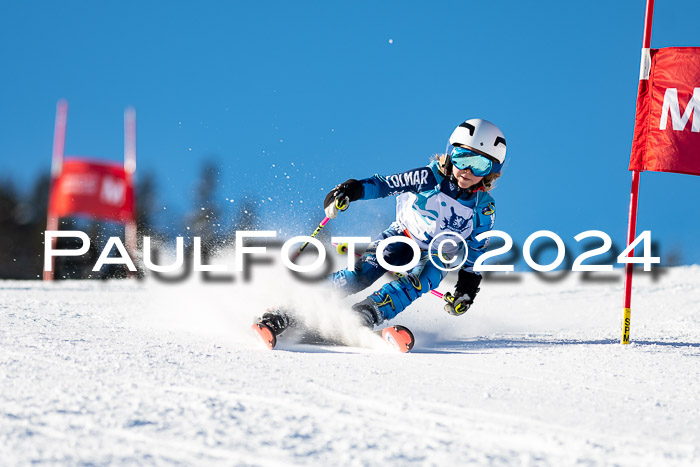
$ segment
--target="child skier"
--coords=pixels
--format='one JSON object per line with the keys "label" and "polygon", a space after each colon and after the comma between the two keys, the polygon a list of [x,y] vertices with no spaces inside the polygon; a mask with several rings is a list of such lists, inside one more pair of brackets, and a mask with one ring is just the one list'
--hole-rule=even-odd
{"label": "child skier", "polygon": [[[487,238],[477,242],[476,236],[493,228],[495,217],[495,202],[489,193],[505,162],[506,140],[497,126],[487,120],[471,119],[459,124],[450,137],[447,153],[430,162],[427,166],[388,176],[377,175],[361,180],[350,179],[332,189],[323,202],[327,217],[334,218],[352,202],[397,195],[396,221],[372,242],[352,270],[342,270],[331,274],[329,278],[334,287],[346,295],[354,294],[369,287],[387,271],[378,262],[376,254],[378,243],[385,238],[403,235],[413,240],[422,251],[419,263],[399,278],[388,283],[352,307],[367,327],[371,328],[393,318],[421,295],[437,287],[451,265],[437,254],[435,247],[428,251],[430,242],[438,235],[447,235],[453,242],[443,244],[442,254],[465,262],[459,270],[455,291],[444,295],[444,309],[452,315],[461,316],[470,308],[479,290],[481,275],[473,270],[473,265],[489,244]],[[274,347],[275,337],[293,323],[293,316],[286,312],[277,310],[265,313],[259,323],[253,326],[261,334],[271,334],[269,341]],[[402,242],[388,244],[383,253],[383,259],[392,266],[405,265],[412,259],[414,252],[410,245]]]}

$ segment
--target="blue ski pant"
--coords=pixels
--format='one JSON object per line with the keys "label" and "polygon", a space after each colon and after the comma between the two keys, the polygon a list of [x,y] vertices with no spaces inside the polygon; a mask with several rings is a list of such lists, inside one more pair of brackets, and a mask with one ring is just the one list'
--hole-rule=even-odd
{"label": "blue ski pant", "polygon": [[[433,262],[431,262],[427,251],[421,251],[421,256],[417,265],[398,278],[384,285],[369,296],[378,306],[385,320],[390,320],[403,310],[412,302],[424,294],[437,287],[447,273],[436,266],[445,267],[437,254],[431,254]],[[329,278],[334,288],[346,295],[354,294],[369,287],[388,271],[377,262],[377,247],[380,241],[387,238],[403,234],[397,225],[393,225],[381,233],[377,239],[371,243],[363,255],[356,261],[354,269],[346,269],[330,274]],[[389,265],[405,265],[413,258],[413,249],[405,243],[396,242],[388,245],[383,252],[383,258]]]}

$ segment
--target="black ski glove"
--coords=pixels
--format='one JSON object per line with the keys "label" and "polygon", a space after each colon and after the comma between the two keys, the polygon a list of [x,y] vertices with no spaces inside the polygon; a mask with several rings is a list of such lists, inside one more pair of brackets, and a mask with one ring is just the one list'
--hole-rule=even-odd
{"label": "black ski glove", "polygon": [[443,308],[450,314],[456,316],[460,316],[468,311],[480,289],[478,287],[481,281],[481,276],[472,272],[468,272],[464,270],[459,270],[459,274],[454,295],[448,292],[444,294],[443,298],[447,303]]}
{"label": "black ski glove", "polygon": [[326,216],[332,219],[337,217],[339,211],[343,211],[348,208],[349,203],[357,200],[363,196],[364,191],[362,183],[354,179],[350,179],[338,185],[327,194],[324,201],[324,209]]}

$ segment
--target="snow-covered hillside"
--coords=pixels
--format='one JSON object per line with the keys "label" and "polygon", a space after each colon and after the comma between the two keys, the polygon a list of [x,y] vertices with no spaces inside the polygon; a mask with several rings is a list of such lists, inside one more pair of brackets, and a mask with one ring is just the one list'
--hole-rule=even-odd
{"label": "snow-covered hillside", "polygon": [[637,274],[632,312],[632,342],[629,346],[618,345],[622,295],[622,281],[583,283],[576,273],[551,284],[529,274],[512,283],[486,282],[469,315],[458,318],[443,313],[440,300],[428,295],[395,320],[412,328],[418,341],[412,354],[397,354],[384,350],[283,344],[273,353],[260,347],[248,330],[252,318],[267,306],[285,301],[318,318],[341,315],[337,301],[292,282],[282,287],[255,283],[166,285],[153,282],[0,282],[0,457],[4,465],[36,463],[251,465],[453,465],[468,462],[493,465],[568,465],[573,464],[700,465],[700,267],[684,267],[666,271],[658,280]]}

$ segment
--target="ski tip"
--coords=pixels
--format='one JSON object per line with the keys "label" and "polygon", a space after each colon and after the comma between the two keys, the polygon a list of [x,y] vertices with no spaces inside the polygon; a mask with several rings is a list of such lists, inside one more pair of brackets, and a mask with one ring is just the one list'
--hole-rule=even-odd
{"label": "ski tip", "polygon": [[262,323],[254,323],[251,328],[265,345],[270,350],[274,349],[276,342],[276,338],[274,334],[270,328],[266,325]]}
{"label": "ski tip", "polygon": [[408,328],[398,325],[390,326],[382,330],[382,338],[397,350],[403,353],[407,353],[413,348],[415,340],[413,334]]}

